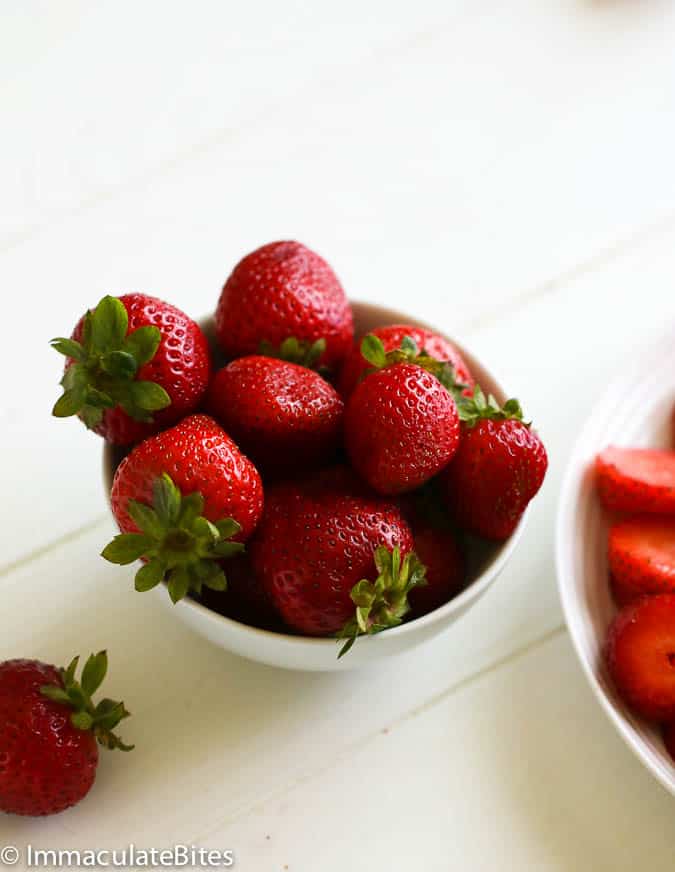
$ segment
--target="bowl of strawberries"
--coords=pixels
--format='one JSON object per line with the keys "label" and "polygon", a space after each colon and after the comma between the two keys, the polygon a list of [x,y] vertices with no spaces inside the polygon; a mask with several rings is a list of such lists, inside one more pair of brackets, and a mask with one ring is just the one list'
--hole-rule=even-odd
{"label": "bowl of strawberries", "polygon": [[670,334],[621,372],[621,377],[597,404],[574,449],[560,497],[556,542],[559,589],[567,623],[581,665],[599,702],[629,747],[666,788],[675,794],[675,416],[675,347]]}
{"label": "bowl of strawberries", "polygon": [[334,271],[322,257],[297,242],[275,242],[259,248],[239,261],[226,281],[212,314],[197,322],[173,306],[141,293],[105,297],[82,317],[70,336],[51,343],[66,359],[56,417],[75,416],[104,439],[104,476],[119,534],[103,548],[102,557],[120,566],[137,564],[134,583],[139,593],[154,590],[180,619],[221,647],[252,660],[298,670],[332,670],[361,666],[411,649],[445,630],[485,592],[507,562],[523,532],[528,505],[543,483],[548,461],[541,439],[489,372],[458,343],[409,315],[348,299]]}

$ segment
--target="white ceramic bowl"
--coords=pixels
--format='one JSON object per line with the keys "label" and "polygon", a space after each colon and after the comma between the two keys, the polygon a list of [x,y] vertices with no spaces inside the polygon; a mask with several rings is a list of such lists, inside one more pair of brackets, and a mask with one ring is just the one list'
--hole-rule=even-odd
{"label": "white ceramic bowl", "polygon": [[[258,629],[223,616],[188,598],[173,606],[163,585],[154,590],[174,615],[217,645],[246,658],[275,666],[296,670],[333,671],[365,666],[379,659],[401,654],[436,636],[448,628],[482,596],[498,576],[513,552],[523,532],[527,511],[512,536],[504,543],[485,546],[475,555],[469,570],[469,583],[461,593],[445,605],[429,614],[377,635],[359,638],[348,654],[338,661],[337,656],[339,648],[336,640],[288,635]],[[353,305],[357,337],[379,325],[399,323],[428,326],[406,314],[356,301]],[[504,392],[492,376],[460,345],[452,340],[461,352],[478,382],[501,401],[506,399]],[[109,445],[104,450],[104,479],[108,494],[118,458]],[[214,335],[212,319],[204,319],[201,323],[208,336]]]}
{"label": "white ceramic bowl", "polygon": [[672,334],[641,355],[634,355],[597,405],[582,431],[569,462],[559,502],[556,537],[558,584],[567,625],[580,662],[598,701],[626,743],[664,786],[675,795],[675,766],[665,749],[658,729],[632,714],[617,695],[606,671],[602,653],[607,628],[616,613],[609,588],[606,549],[609,521],[598,500],[594,485],[593,462],[596,454],[609,444],[641,447],[672,448],[672,417],[675,400],[675,345]]}

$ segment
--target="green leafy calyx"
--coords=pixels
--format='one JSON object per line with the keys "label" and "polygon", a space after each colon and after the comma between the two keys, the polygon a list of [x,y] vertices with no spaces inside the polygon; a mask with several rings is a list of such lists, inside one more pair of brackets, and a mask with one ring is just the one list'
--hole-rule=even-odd
{"label": "green leafy calyx", "polygon": [[298,339],[294,337],[288,337],[277,347],[264,339],[259,345],[259,353],[265,356],[283,360],[322,372],[324,367],[319,366],[319,361],[326,349],[326,339],[319,339],[313,342]]}
{"label": "green leafy calyx", "polygon": [[66,370],[61,382],[64,392],[53,407],[53,414],[57,417],[79,416],[90,429],[100,424],[105,409],[120,406],[132,419],[143,422],[152,422],[152,413],[170,405],[170,397],[158,383],[136,379],[140,368],[154,358],[161,340],[161,333],[156,326],[142,326],[128,334],[128,313],[120,299],[107,295],[84,318],[81,342],[70,338],[56,338],[50,342],[54,349],[74,361]]}
{"label": "green leafy calyx", "polygon": [[338,655],[338,659],[348,652],[359,635],[368,635],[377,633],[400,624],[410,609],[408,594],[414,587],[426,585],[425,568],[414,552],[408,554],[402,561],[400,549],[396,547],[391,551],[384,546],[378,546],[373,557],[379,575],[374,582],[364,579],[355,584],[350,595],[355,607],[355,616],[349,620],[338,634],[338,639],[345,641]]}
{"label": "green leafy calyx", "polygon": [[113,731],[122,720],[130,715],[122,702],[104,698],[94,705],[92,697],[100,687],[107,673],[108,663],[106,650],[95,654],[91,654],[85,663],[79,683],[75,676],[80,657],[75,657],[67,668],[60,670],[62,685],[45,685],[40,688],[42,695],[55,702],[69,706],[72,710],[70,721],[75,728],[84,731],[92,731],[98,742],[106,748],[130,751],[134,746],[126,745]]}
{"label": "green leafy calyx", "polygon": [[195,492],[183,496],[168,474],[164,473],[152,483],[152,506],[130,499],[126,509],[141,533],[120,533],[101,552],[106,560],[119,565],[127,565],[141,558],[147,560],[135,575],[135,589],[142,593],[155,587],[166,578],[169,593],[174,604],[191,592],[199,594],[204,586],[217,591],[226,591],[227,579],[220,562],[245,550],[242,543],[228,541],[242,529],[232,517],[213,522],[203,516],[204,500],[200,492]]}
{"label": "green leafy calyx", "polygon": [[373,334],[367,334],[362,341],[360,350],[363,357],[371,366],[363,375],[364,377],[374,370],[398,363],[412,363],[432,373],[456,399],[461,396],[467,386],[459,381],[454,368],[450,362],[437,360],[427,353],[424,349],[420,350],[413,338],[409,336],[404,337],[399,347],[386,353],[382,340]]}
{"label": "green leafy calyx", "polygon": [[[519,401],[514,398],[507,400],[501,407],[492,394],[485,395],[480,386],[476,384],[472,397],[463,396],[457,399],[457,406],[460,419],[465,425],[471,428],[483,419],[498,420],[515,420],[523,422],[523,413]],[[524,425],[530,427],[529,422]]]}

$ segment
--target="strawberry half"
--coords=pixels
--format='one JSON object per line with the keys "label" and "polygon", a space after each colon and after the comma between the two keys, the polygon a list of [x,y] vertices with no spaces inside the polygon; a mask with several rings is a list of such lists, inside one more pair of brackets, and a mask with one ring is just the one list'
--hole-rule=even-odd
{"label": "strawberry half", "polygon": [[609,511],[675,515],[675,452],[662,450],[626,448],[610,446],[596,457],[596,469],[598,493],[603,504]]}
{"label": "strawberry half", "polygon": [[52,340],[52,347],[68,358],[62,382],[64,392],[52,410],[56,417],[78,416],[88,427],[112,443],[122,445],[134,443],[174,423],[197,407],[204,395],[210,378],[211,364],[207,341],[199,326],[180,310],[153,297],[135,293],[118,298],[106,296],[78,322],[70,339],[60,338]]}
{"label": "strawberry half", "polygon": [[621,698],[637,713],[650,720],[661,721],[675,720],[675,594],[663,594],[644,598],[623,608],[613,621],[608,632],[605,649],[605,657],[610,674]]}
{"label": "strawberry half", "polygon": [[136,446],[120,464],[115,474],[111,494],[112,510],[122,532],[104,550],[101,556],[113,563],[127,565],[141,558],[147,562],[136,574],[136,590],[143,591],[153,588],[166,577],[170,596],[175,603],[190,591],[200,594],[203,586],[224,591],[227,581],[220,561],[241,552],[243,542],[252,534],[262,513],[263,501],[262,484],[257,470],[213,419],[205,415],[193,415],[172,428],[148,439]]}
{"label": "strawberry half", "polygon": [[113,731],[129,713],[122,702],[103,698],[96,706],[91,699],[104,680],[108,664],[106,651],[88,657],[79,682],[74,678],[79,658],[75,657],[66,670],[34,660],[18,659],[0,663],[0,810],[13,814],[39,816],[55,814],[78,803],[89,791],[94,782],[98,763],[97,743],[109,749],[132,750]]}
{"label": "strawberry half", "polygon": [[622,604],[646,594],[675,593],[675,518],[665,518],[657,516],[645,516],[615,523],[610,530],[608,542],[608,558],[615,598]]}

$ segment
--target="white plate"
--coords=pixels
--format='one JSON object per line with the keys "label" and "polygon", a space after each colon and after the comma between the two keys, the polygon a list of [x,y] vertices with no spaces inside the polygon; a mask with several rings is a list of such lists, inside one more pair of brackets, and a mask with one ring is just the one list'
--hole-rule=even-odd
{"label": "white plate", "polygon": [[633,715],[616,694],[605,668],[602,651],[607,628],[617,611],[609,591],[606,546],[609,521],[598,500],[594,485],[593,462],[597,453],[610,444],[640,447],[673,448],[672,424],[675,401],[675,338],[672,333],[641,353],[634,354],[596,406],[581,434],[570,458],[559,501],[556,536],[556,557],[559,591],[568,628],[581,665],[598,700],[623,739],[644,764],[671,793],[675,794],[675,766],[665,749],[658,728]]}

